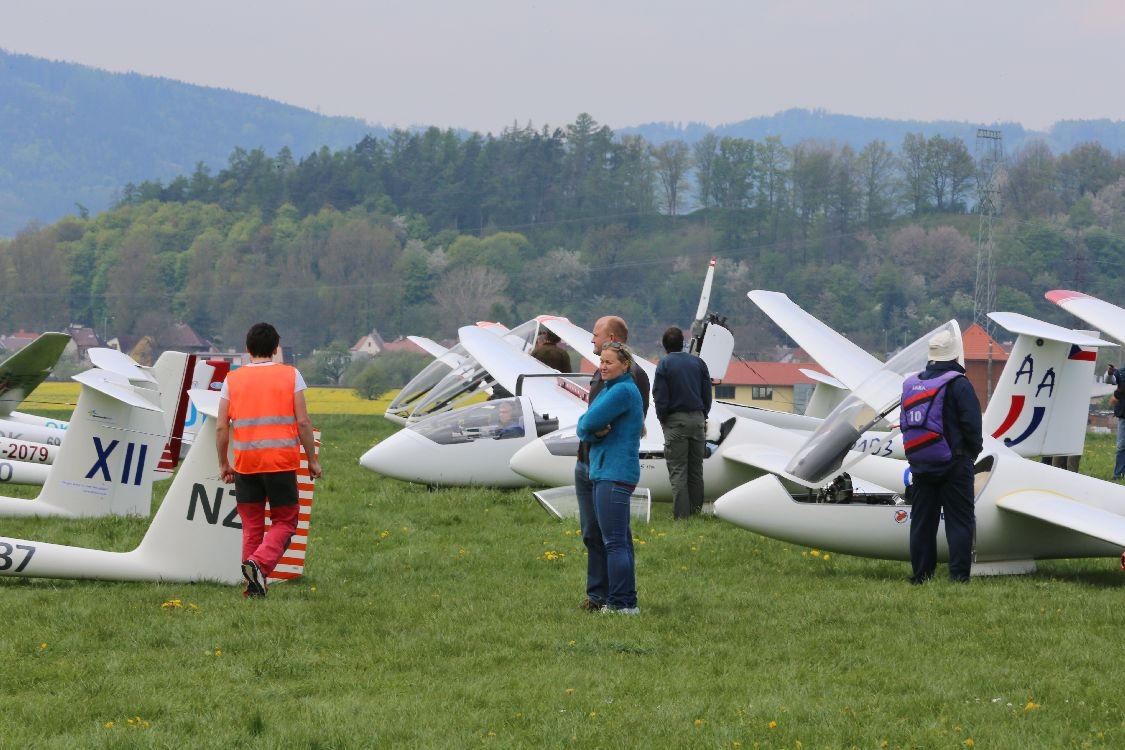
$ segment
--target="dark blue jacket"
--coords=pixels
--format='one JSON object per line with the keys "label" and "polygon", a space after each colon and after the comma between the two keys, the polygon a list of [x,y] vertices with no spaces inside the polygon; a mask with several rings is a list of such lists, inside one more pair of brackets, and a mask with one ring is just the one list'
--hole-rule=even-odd
{"label": "dark blue jacket", "polygon": [[709,413],[712,401],[712,385],[706,362],[700,357],[684,352],[673,352],[668,354],[658,363],[652,386],[653,402],[658,420],[663,424],[669,414],[679,412],[698,412]]}

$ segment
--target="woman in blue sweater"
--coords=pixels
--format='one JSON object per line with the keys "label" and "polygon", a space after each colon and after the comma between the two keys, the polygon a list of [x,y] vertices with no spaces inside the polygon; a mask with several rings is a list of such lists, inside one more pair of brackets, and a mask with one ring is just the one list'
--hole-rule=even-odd
{"label": "woman in blue sweater", "polygon": [[630,497],[640,477],[639,445],[644,425],[644,414],[641,396],[630,372],[633,365],[633,354],[624,344],[614,341],[602,346],[600,370],[604,385],[577,424],[580,440],[590,443],[589,476],[593,483],[595,514],[605,552],[606,567],[605,576],[608,586],[606,610],[627,614],[638,614],[634,554],[630,522]]}

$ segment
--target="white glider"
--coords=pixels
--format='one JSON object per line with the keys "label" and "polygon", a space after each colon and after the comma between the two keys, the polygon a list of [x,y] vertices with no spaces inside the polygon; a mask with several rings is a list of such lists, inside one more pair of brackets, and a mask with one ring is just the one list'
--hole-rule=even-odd
{"label": "white glider", "polygon": [[[177,474],[139,547],[126,553],[84,548],[0,536],[0,576],[139,581],[243,583],[240,567],[241,529],[236,510],[233,487],[220,481],[215,450],[214,418],[217,414],[218,393],[193,390],[191,396],[198,409],[213,418],[204,422],[195,444]],[[303,574],[314,485],[307,476],[307,463],[303,461],[300,482],[301,513],[298,530],[270,581],[292,578]]]}
{"label": "white glider", "polygon": [[[986,427],[985,449],[977,461],[976,534],[973,575],[1020,573],[1035,570],[1035,559],[1115,555],[1125,546],[1125,488],[1021,457],[1012,449],[1028,445],[1072,451],[1074,441],[1071,408],[1084,417],[1093,380],[1094,348],[1110,342],[1014,314],[994,313],[993,319],[1022,331],[1001,378],[994,430]],[[900,394],[902,372],[889,367],[865,381],[813,437],[780,468],[780,459],[791,448],[792,440],[774,456],[770,474],[727,492],[714,503],[716,516],[761,534],[812,547],[868,557],[908,560],[910,507],[904,496],[907,462],[879,456],[862,456],[857,462],[848,451],[861,427],[856,422],[893,408]],[[942,536],[939,532],[939,559],[949,556]],[[866,398],[866,408],[855,404]]]}

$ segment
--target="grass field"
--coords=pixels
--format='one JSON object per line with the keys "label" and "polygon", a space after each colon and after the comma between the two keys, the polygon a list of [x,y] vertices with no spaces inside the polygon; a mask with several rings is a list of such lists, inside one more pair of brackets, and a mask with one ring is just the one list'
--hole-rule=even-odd
{"label": "grass field", "polygon": [[[1121,636],[1123,575],[1114,559],[1043,562],[1033,575],[911,587],[906,563],[867,560],[774,542],[707,517],[673,524],[669,506],[657,506],[652,523],[636,528],[640,617],[580,613],[586,561],[575,522],[551,521],[526,491],[430,490],[371,474],[357,466],[358,455],[395,428],[380,417],[317,413],[325,475],[317,485],[306,577],[272,587],[266,600],[245,600],[228,586],[0,579],[1,747],[60,748],[365,748],[369,747],[1050,748],[1119,747],[1125,742],[1125,711],[1111,666],[1125,654]],[[122,550],[136,546],[148,520],[112,518],[84,521],[0,520],[4,535]],[[1082,469],[1106,477],[1113,449],[1109,436],[1093,436]]]}

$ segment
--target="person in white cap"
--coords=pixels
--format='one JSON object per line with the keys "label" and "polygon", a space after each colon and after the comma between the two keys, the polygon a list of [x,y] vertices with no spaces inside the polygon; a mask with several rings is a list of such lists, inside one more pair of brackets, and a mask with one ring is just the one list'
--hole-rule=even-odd
{"label": "person in white cap", "polygon": [[973,386],[965,376],[960,336],[946,328],[929,339],[929,361],[925,370],[904,381],[900,423],[912,480],[912,506],[910,532],[911,582],[920,585],[934,576],[937,559],[937,532],[943,511],[949,554],[949,577],[952,582],[969,582],[975,526],[973,469],[975,459],[983,447],[981,407]]}

